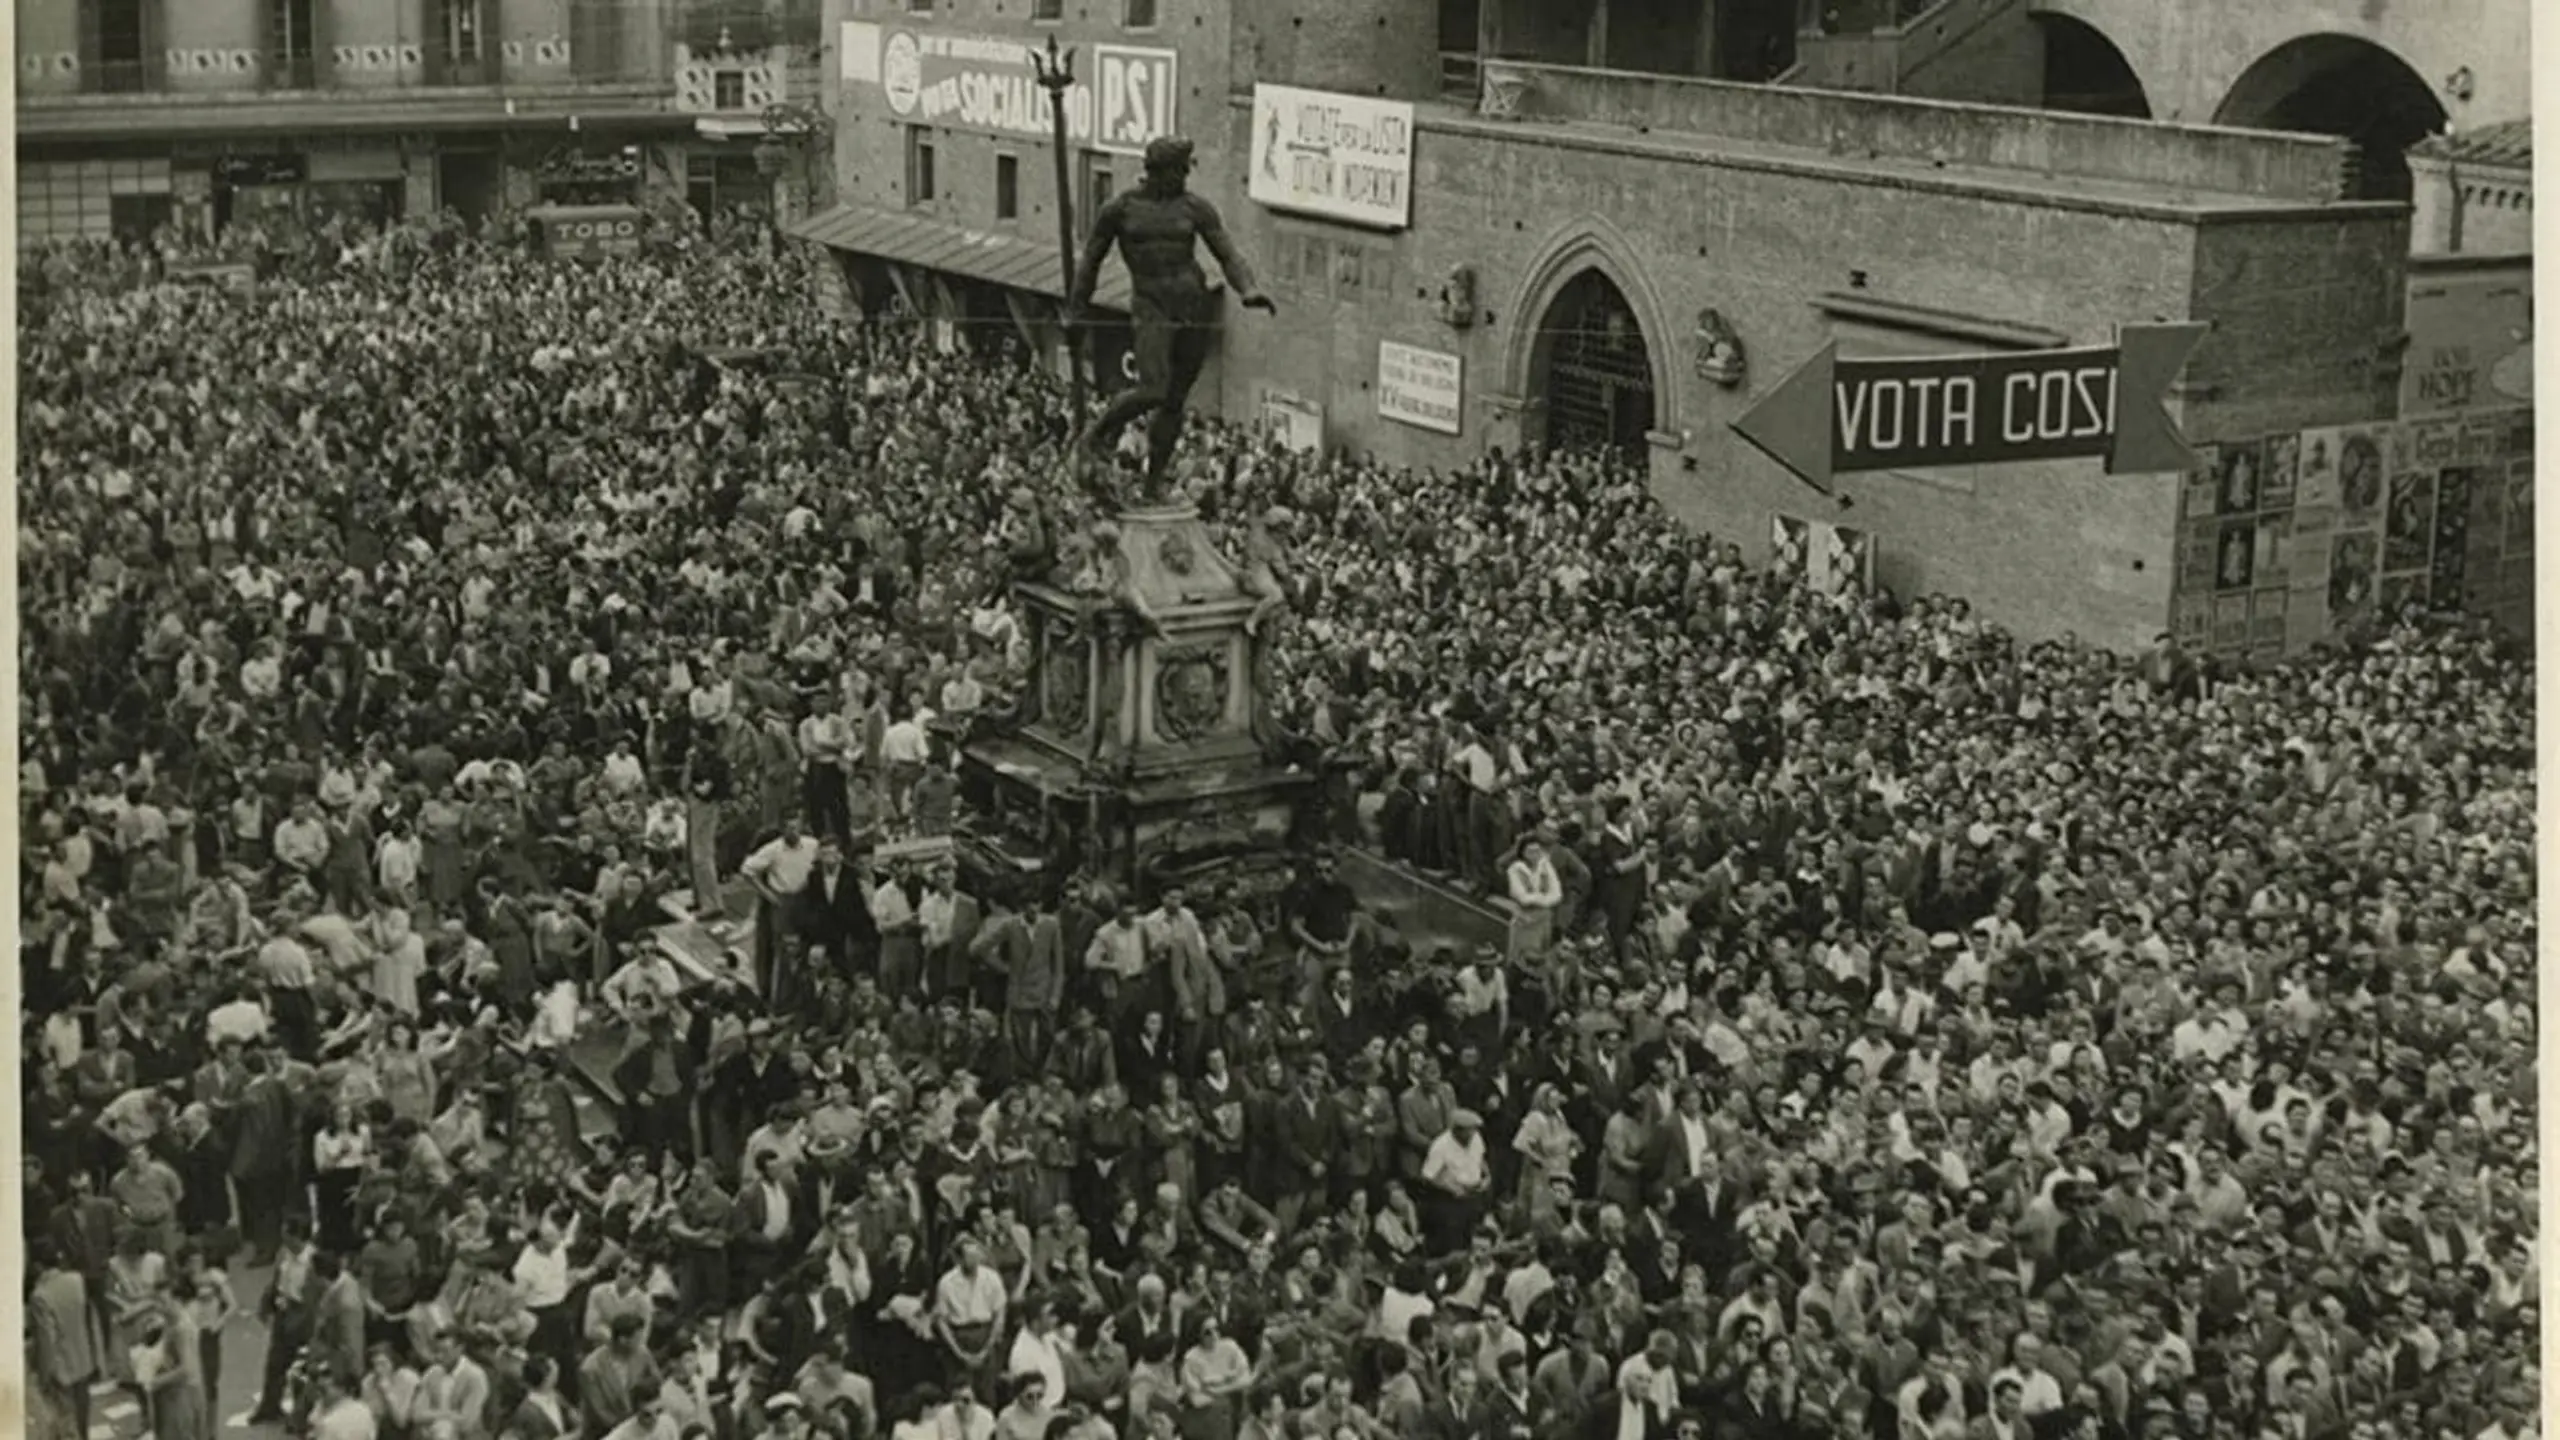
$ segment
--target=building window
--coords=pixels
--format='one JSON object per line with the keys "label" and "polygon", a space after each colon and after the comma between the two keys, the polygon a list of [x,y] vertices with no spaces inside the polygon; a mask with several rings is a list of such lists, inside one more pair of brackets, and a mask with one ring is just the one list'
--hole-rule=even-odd
{"label": "building window", "polygon": [[121,240],[138,241],[149,239],[172,219],[173,201],[168,193],[113,194],[109,199],[110,225],[115,236]]}
{"label": "building window", "polygon": [[312,0],[272,0],[268,10],[269,74],[284,89],[309,89],[315,83],[315,20]]}
{"label": "building window", "polygon": [[912,206],[931,204],[936,197],[935,147],[926,128],[921,126],[909,126],[907,132],[907,162],[908,204]]}
{"label": "building window", "polygon": [[936,7],[936,0],[904,0],[904,8],[908,14],[932,14]]}
{"label": "building window", "polygon": [[445,0],[443,36],[447,44],[449,60],[459,62],[476,61],[481,58],[482,34],[481,0]]}
{"label": "building window", "polygon": [[1082,197],[1081,213],[1089,220],[1114,193],[1114,177],[1109,156],[1088,151],[1081,156],[1082,179],[1079,187]]}
{"label": "building window", "polygon": [[127,94],[150,87],[145,65],[146,48],[144,7],[139,0],[102,0],[91,13],[95,29],[95,63],[101,76],[100,89]]}
{"label": "building window", "polygon": [[1154,29],[1158,22],[1158,0],[1123,0],[1123,27],[1133,29]]}
{"label": "building window", "polygon": [[1031,18],[1035,22],[1056,22],[1063,20],[1063,0],[1033,0]]}
{"label": "building window", "polygon": [[746,73],[739,69],[721,69],[713,74],[713,109],[720,111],[734,111],[746,108]]}
{"label": "building window", "polygon": [[1365,247],[1347,241],[1337,244],[1334,256],[1333,274],[1335,295],[1344,297],[1355,296],[1362,290],[1364,281]]}
{"label": "building window", "polygon": [[1013,220],[1019,216],[1019,158],[1010,154],[999,154],[996,159],[996,192],[995,203],[996,217],[1000,220]]}

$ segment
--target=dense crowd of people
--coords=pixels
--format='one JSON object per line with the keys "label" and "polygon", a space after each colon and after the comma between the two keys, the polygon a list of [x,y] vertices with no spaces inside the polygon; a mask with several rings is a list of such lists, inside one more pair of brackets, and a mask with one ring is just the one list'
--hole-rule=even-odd
{"label": "dense crowd of people", "polygon": [[[806,256],[707,246],[566,266],[440,226],[253,293],[152,284],[151,266],[38,255],[20,336],[24,1094],[33,1434],[86,1437],[100,1386],[141,1396],[158,1440],[205,1440],[230,1408],[332,1440],[855,1440],[861,1436],[1737,1440],[2516,1440],[2537,1430],[2531,676],[2526,660],[2462,620],[2412,617],[2369,642],[2261,673],[2006,635],[1949,598],[1828,590],[1675,525],[1614,456],[1524,454],[1419,474],[1195,419],[1182,468],[1218,525],[1287,557],[1274,663],[1285,729],[1358,779],[1363,844],[1529,913],[1519,953],[1415,950],[1315,852],[1280,901],[1078,880],[1059,896],[964,876],[908,839],[955,823],[952,734],[1022,684],[1022,630],[1004,595],[1009,504],[1081,525],[1061,390],[1001,339],[943,354],[903,320],[846,327],[807,304]],[[756,913],[752,965],[705,981],[657,943],[673,914],[724,912]],[[216,1395],[225,1344],[261,1350],[259,1394]],[[608,1133],[581,1133],[582,1087],[615,1102]]]}

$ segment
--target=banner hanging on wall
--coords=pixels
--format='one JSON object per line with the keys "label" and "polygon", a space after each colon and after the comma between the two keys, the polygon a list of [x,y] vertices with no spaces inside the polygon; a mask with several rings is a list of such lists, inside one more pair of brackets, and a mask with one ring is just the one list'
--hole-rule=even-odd
{"label": "banner hanging on wall", "polygon": [[[1038,83],[1029,46],[1020,39],[882,26],[874,22],[846,21],[840,31],[840,78],[900,121],[1046,142],[1052,135],[1048,96]],[[1176,132],[1178,104],[1178,55],[1172,50],[1096,43],[1080,49],[1075,84],[1066,95],[1069,142],[1119,154],[1139,155],[1150,140]]]}
{"label": "banner hanging on wall", "polygon": [[1415,112],[1409,103],[1275,85],[1257,85],[1254,90],[1248,189],[1249,198],[1265,207],[1398,231],[1410,224]]}
{"label": "banner hanging on wall", "polygon": [[1376,390],[1378,416],[1452,436],[1462,430],[1463,378],[1461,356],[1429,350],[1389,340],[1380,341]]}

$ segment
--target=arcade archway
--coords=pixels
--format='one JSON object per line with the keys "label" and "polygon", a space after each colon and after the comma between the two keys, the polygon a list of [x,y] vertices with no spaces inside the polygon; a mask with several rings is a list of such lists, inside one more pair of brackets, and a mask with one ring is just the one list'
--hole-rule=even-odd
{"label": "arcade archway", "polygon": [[2034,17],[2041,30],[2044,54],[2043,109],[2144,120],[2153,118],[2152,105],[2141,80],[2119,47],[2102,31],[2083,20],[2062,13],[2038,12]]}
{"label": "arcade archway", "polygon": [[2216,112],[2215,124],[2326,134],[2345,138],[2356,146],[2357,164],[2348,199],[2406,200],[2412,196],[2412,181],[2405,154],[2413,144],[2444,129],[2449,114],[2426,81],[2394,52],[2361,37],[2327,33],[2298,37],[2268,52],[2243,72]]}
{"label": "arcade archway", "polygon": [[1654,368],[1643,328],[1628,297],[1608,275],[1596,267],[1583,269],[1559,289],[1540,320],[1532,362],[1535,394],[1542,400],[1546,443],[1557,448],[1603,446],[1640,453],[1657,421]]}

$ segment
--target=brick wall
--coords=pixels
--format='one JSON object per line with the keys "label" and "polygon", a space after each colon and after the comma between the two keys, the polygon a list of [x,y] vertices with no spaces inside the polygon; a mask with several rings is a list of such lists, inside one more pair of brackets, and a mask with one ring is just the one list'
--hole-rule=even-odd
{"label": "brick wall", "polygon": [[[1845,477],[1846,509],[1795,480],[1729,432],[1730,422],[1834,333],[1816,297],[1838,291],[2049,331],[2072,343],[2104,343],[2119,322],[2229,316],[2213,362],[2235,376],[2216,394],[2217,422],[2372,413],[2374,332],[2389,324],[2406,226],[2389,206],[2315,211],[2204,230],[2175,210],[2027,198],[1918,182],[1890,184],[1823,165],[1727,159],[1578,130],[1490,125],[1430,111],[1418,150],[1413,229],[1385,237],[1271,215],[1226,188],[1217,197],[1287,307],[1277,323],[1247,316],[1228,332],[1227,411],[1244,415],[1275,389],[1324,406],[1329,441],[1409,464],[1452,463],[1518,437],[1510,393],[1527,385],[1529,341],[1549,287],[1588,260],[1603,265],[1627,292],[1657,360],[1655,488],[1681,517],[1763,555],[1773,514],[1785,513],[1864,529],[1878,536],[1878,577],[1900,590],[1963,593],[1987,616],[2030,635],[2071,631],[2117,644],[2142,644],[2165,624],[2177,500],[2172,476],[2106,477],[2095,460],[1981,469],[1959,474]],[[1454,439],[1376,418],[1376,355],[1381,338],[1460,355],[1465,365],[1466,430]],[[1729,391],[1693,377],[1694,316],[1718,308],[1749,349],[1750,379]],[[1459,263],[1476,267],[1483,322],[1463,332],[1441,323],[1432,297],[1443,274]],[[2342,333],[2363,337],[2363,361],[2334,356]]]}
{"label": "brick wall", "polygon": [[1259,82],[1411,101],[1429,98],[1439,93],[1438,16],[1435,6],[1408,0],[1254,0],[1233,5],[1235,86],[1246,92]]}
{"label": "brick wall", "polygon": [[2184,423],[2191,438],[2200,442],[2391,417],[2397,410],[2407,282],[2408,220],[2403,206],[2360,204],[2278,218],[2219,221],[2197,231],[2191,314],[2213,326],[2191,359],[2184,379],[2190,394]]}

